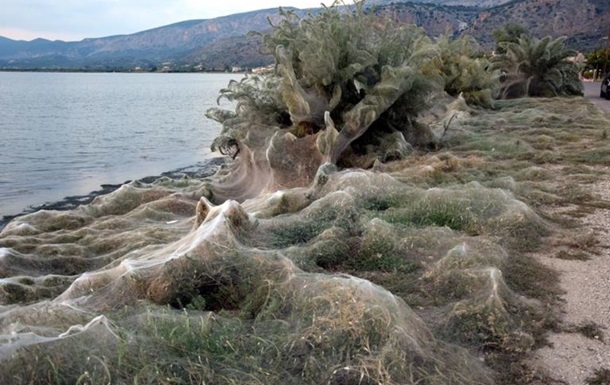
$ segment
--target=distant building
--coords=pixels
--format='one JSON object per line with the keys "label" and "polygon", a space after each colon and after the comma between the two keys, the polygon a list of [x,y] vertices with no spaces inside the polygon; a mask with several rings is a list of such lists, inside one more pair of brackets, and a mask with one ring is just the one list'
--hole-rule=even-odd
{"label": "distant building", "polygon": [[273,72],[275,68],[275,65],[273,64],[265,67],[260,67],[254,68],[252,69],[252,73],[257,74],[268,74]]}

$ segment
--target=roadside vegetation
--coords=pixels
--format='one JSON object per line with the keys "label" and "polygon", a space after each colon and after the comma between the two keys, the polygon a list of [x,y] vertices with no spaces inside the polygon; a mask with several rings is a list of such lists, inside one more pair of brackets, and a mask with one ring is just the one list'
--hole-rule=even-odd
{"label": "roadside vegetation", "polygon": [[610,49],[606,48],[599,48],[599,49],[586,53],[586,65],[583,72],[583,78],[590,80],[599,80],[605,78],[604,70],[610,70]]}

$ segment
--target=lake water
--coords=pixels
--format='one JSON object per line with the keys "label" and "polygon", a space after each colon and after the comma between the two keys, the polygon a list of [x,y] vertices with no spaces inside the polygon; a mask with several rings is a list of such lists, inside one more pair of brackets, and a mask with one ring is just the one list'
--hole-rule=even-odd
{"label": "lake water", "polygon": [[204,116],[205,110],[215,106],[220,89],[226,86],[231,79],[239,79],[242,75],[228,74],[138,74],[116,73],[22,73],[0,72],[0,217],[18,214],[28,207],[59,200],[65,196],[82,195],[98,189],[101,184],[115,184],[195,164],[211,156],[209,146],[220,130],[220,125]]}

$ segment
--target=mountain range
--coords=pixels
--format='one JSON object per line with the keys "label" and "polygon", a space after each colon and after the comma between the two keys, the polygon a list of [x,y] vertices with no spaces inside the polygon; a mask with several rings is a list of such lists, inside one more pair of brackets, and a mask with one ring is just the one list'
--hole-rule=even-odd
{"label": "mountain range", "polygon": [[[203,20],[189,20],[133,34],[85,39],[77,42],[53,41],[40,38],[30,41],[19,41],[0,37],[0,69],[26,70],[31,69],[62,70],[130,70],[137,68],[144,70],[227,70],[233,67],[250,68],[267,65],[272,62],[272,57],[260,54],[260,38],[247,34],[252,31],[263,32],[270,30],[270,22],[278,22],[280,18],[278,9],[273,8]],[[568,46],[583,51],[599,48],[604,42],[601,38],[607,36],[610,17],[610,0],[422,0],[416,1],[378,0],[368,2],[381,17],[392,17],[404,23],[414,23],[424,28],[429,35],[433,37],[443,33],[452,35],[471,34],[487,49],[493,48],[493,31],[510,22],[520,24],[536,36],[568,36]],[[294,8],[285,8],[302,17],[319,10],[302,10]]]}

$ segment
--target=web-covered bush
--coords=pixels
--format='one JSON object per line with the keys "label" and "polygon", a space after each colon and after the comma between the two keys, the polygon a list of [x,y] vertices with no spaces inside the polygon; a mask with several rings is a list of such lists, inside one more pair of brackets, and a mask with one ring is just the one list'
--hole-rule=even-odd
{"label": "web-covered bush", "polygon": [[576,56],[576,51],[565,47],[564,43],[565,37],[552,40],[550,36],[540,39],[526,35],[522,35],[517,42],[500,42],[499,46],[506,52],[493,57],[493,64],[494,68],[501,70],[503,75],[501,98],[513,98],[529,96],[540,97],[546,97],[576,95],[583,95],[583,88],[579,76],[579,67],[568,58]]}
{"label": "web-covered bush", "polygon": [[453,39],[445,35],[441,35],[436,40],[439,50],[439,55],[435,58],[434,63],[444,81],[444,90],[450,95],[456,97],[461,94],[468,104],[492,108],[494,99],[498,97],[499,85],[499,71],[491,69],[491,62],[479,54],[480,49],[476,39],[467,35],[461,38]]}
{"label": "web-covered bush", "polygon": [[[422,30],[412,25],[398,25],[394,22],[367,13],[361,1],[352,7],[344,7],[336,3],[320,12],[303,19],[288,11],[281,11],[283,19],[263,39],[264,48],[275,55],[276,66],[274,72],[265,76],[250,75],[240,82],[233,82],[220,95],[237,103],[236,113],[221,113],[217,110],[210,111],[207,115],[223,124],[223,131],[214,144],[214,149],[237,146],[237,142],[255,151],[267,143],[256,142],[256,138],[288,133],[300,138],[326,131],[326,137],[317,141],[317,148],[333,163],[350,163],[348,157],[378,150],[379,146],[387,145],[395,149],[392,143],[409,141],[411,145],[427,144],[434,136],[417,131],[426,131],[426,126],[416,124],[415,117],[428,106],[428,95],[434,90],[442,89],[442,79],[431,71],[424,75],[425,64],[438,54],[438,49]],[[404,156],[408,146],[397,146],[405,150],[395,156]]]}

